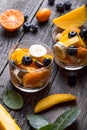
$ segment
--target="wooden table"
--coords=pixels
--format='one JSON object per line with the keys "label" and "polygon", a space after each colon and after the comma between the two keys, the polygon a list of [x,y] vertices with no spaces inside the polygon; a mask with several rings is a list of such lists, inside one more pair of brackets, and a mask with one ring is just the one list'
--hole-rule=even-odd
{"label": "wooden table", "polygon": [[[49,120],[49,123],[53,122],[58,116],[68,109],[73,107],[77,107],[81,109],[81,112],[77,120],[71,126],[66,129],[69,130],[86,130],[87,128],[87,78],[87,69],[86,67],[80,70],[74,72],[77,73],[77,82],[75,86],[71,87],[68,83],[68,75],[72,72],[63,69],[55,64],[54,62],[53,67],[53,72],[51,78],[51,80],[49,86],[45,89],[39,92],[33,94],[29,93],[19,92],[23,97],[24,101],[24,105],[23,108],[17,111],[7,108],[3,103],[2,99],[3,93],[7,87],[13,89],[14,89],[13,85],[11,84],[9,72],[8,61],[8,54],[9,50],[13,44],[14,44],[18,41],[31,40],[31,39],[35,40],[39,40],[48,45],[52,48],[52,35],[51,35],[53,27],[53,22],[52,24],[51,20],[59,15],[59,14],[56,10],[56,3],[60,2],[64,2],[66,0],[56,0],[54,5],[52,6],[49,5],[47,0],[2,0],[0,3],[0,13],[10,8],[19,9],[25,14],[29,15],[28,21],[35,24],[39,26],[38,31],[37,33],[33,34],[29,32],[30,33],[25,33],[23,32],[23,28],[20,28],[20,30],[14,33],[10,33],[5,31],[4,30],[0,25],[0,104],[1,102],[8,111],[9,111],[13,118],[17,120],[17,122],[22,130],[29,130],[31,129],[26,119],[26,115],[29,114],[33,113],[34,108],[36,103],[41,99],[47,96],[48,95],[56,93],[68,93],[73,94],[77,96],[77,100],[76,103],[74,102],[65,103],[58,105],[55,106],[50,109],[40,113],[40,115],[44,116],[45,118]],[[43,26],[39,25],[35,17],[35,14],[39,8],[43,8],[41,7],[46,7],[51,9],[52,13],[49,21],[44,25]],[[73,9],[85,3],[83,0],[70,0],[72,4],[72,9]]]}

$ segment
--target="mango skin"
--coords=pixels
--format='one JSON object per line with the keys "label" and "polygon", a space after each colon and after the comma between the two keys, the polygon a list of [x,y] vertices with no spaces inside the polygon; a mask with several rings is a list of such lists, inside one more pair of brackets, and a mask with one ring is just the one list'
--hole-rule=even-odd
{"label": "mango skin", "polygon": [[75,100],[76,100],[77,97],[73,95],[69,94],[53,94],[51,95],[50,95],[40,100],[36,105],[34,111],[36,113],[38,113],[51,107],[57,104],[70,101]]}
{"label": "mango skin", "polygon": [[0,130],[21,130],[19,126],[17,125],[15,121],[7,111],[0,103]]}

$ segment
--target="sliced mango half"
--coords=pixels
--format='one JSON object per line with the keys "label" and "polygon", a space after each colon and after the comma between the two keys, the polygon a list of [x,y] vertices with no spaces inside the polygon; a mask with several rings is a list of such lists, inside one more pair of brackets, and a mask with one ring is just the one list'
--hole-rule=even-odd
{"label": "sliced mango half", "polygon": [[71,27],[79,27],[83,25],[87,20],[87,9],[86,5],[82,5],[82,6],[77,8],[73,10],[68,13],[66,13],[66,14],[59,17],[53,19],[52,22],[57,26],[63,29],[67,29]]}

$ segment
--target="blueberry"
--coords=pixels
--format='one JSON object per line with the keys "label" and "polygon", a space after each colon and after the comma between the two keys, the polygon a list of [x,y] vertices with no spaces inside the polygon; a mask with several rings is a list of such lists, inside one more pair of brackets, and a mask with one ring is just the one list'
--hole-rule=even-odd
{"label": "blueberry", "polygon": [[70,73],[68,77],[68,84],[71,86],[75,86],[77,81],[77,75],[74,73]]}
{"label": "blueberry", "polygon": [[35,65],[40,68],[43,67],[43,64],[38,61],[35,61]]}
{"label": "blueberry", "polygon": [[38,26],[31,24],[30,27],[30,31],[34,33],[37,32],[38,28]]}
{"label": "blueberry", "polygon": [[23,27],[23,28],[25,32],[30,31],[30,23],[28,22],[24,22]]}
{"label": "blueberry", "polygon": [[70,9],[72,4],[70,3],[72,2],[68,1],[64,3],[64,6],[66,10],[69,10]]}
{"label": "blueberry", "polygon": [[45,58],[43,61],[44,66],[47,66],[53,61],[49,58]]}
{"label": "blueberry", "polygon": [[32,58],[29,56],[25,56],[22,58],[22,62],[24,65],[28,65],[32,63]]}
{"label": "blueberry", "polygon": [[49,5],[53,5],[55,1],[56,0],[48,0]]}
{"label": "blueberry", "polygon": [[79,32],[80,37],[84,39],[85,40],[87,40],[87,29],[83,28],[82,30],[81,28],[80,34]]}
{"label": "blueberry", "polygon": [[24,15],[24,22],[27,22],[28,16],[29,15]]}
{"label": "blueberry", "polygon": [[78,32],[72,31],[68,33],[68,37],[71,38],[77,35],[77,33]]}
{"label": "blueberry", "polygon": [[56,6],[58,12],[63,13],[64,11],[64,4],[60,3],[59,2]]}
{"label": "blueberry", "polygon": [[77,48],[74,46],[70,46],[67,50],[68,55],[73,56],[77,54]]}

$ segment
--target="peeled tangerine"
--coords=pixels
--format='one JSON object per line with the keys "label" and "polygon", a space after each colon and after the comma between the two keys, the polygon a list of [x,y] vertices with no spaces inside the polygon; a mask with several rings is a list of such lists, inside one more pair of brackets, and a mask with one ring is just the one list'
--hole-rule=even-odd
{"label": "peeled tangerine", "polygon": [[16,124],[15,120],[13,120],[11,116],[1,104],[0,105],[0,130],[21,130],[17,124]]}
{"label": "peeled tangerine", "polygon": [[63,29],[66,29],[70,27],[79,27],[83,25],[87,20],[87,9],[86,5],[82,5],[84,6],[78,7],[78,8],[73,10],[66,14],[59,17],[55,18],[52,20],[55,25]]}
{"label": "peeled tangerine", "polygon": [[34,111],[36,113],[40,112],[49,108],[57,104],[70,101],[75,100],[76,100],[76,96],[69,94],[53,94],[51,95],[46,97],[39,101],[36,105]]}

